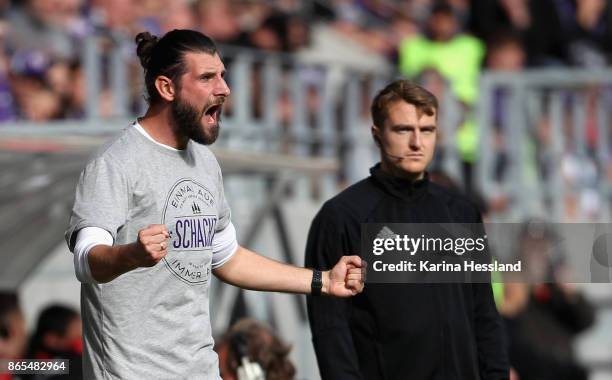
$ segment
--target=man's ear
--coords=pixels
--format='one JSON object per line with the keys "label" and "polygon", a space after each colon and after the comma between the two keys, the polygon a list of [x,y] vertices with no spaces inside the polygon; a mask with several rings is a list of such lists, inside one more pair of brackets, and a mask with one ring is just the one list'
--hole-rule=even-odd
{"label": "man's ear", "polygon": [[378,147],[381,147],[380,133],[380,129],[377,126],[373,125],[371,127],[371,133],[374,140],[374,141]]}
{"label": "man's ear", "polygon": [[155,79],[155,86],[161,98],[169,102],[173,101],[176,95],[175,92],[175,88],[173,83],[171,79],[165,76],[161,75]]}

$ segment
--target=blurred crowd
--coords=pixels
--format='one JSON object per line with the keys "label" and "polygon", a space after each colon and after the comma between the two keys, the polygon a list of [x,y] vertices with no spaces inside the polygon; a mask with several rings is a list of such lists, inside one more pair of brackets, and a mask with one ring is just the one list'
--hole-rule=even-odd
{"label": "blurred crowd", "polygon": [[[34,375],[12,374],[0,371],[0,380],[81,380],[83,347],[82,336],[82,321],[78,311],[62,304],[51,303],[40,310],[35,325],[28,329],[25,322],[25,318],[17,293],[10,291],[0,291],[0,359],[19,360],[27,359],[42,360],[60,359],[68,361],[67,371],[62,374],[38,374]],[[274,330],[265,324],[249,318],[237,319],[225,333],[216,339],[215,349],[219,356],[220,374],[225,380],[289,380],[294,378],[297,370],[289,358],[291,346],[278,337]]]}
{"label": "blurred crowd", "polygon": [[[347,122],[342,81],[331,82],[319,64],[340,62],[347,67],[383,71],[388,79],[398,74],[411,78],[431,91],[441,100],[441,113],[457,108],[452,124],[456,131],[454,144],[461,160],[463,185],[469,192],[475,183],[473,168],[478,156],[480,141],[474,106],[479,98],[479,79],[483,70],[512,73],[532,67],[564,67],[601,68],[612,64],[612,2],[603,0],[256,0],[45,0],[0,0],[0,123],[14,121],[44,121],[87,118],[93,106],[102,118],[143,114],[142,70],[134,53],[133,37],[143,29],[159,36],[174,28],[190,28],[202,31],[221,44],[228,71],[229,85],[236,90],[231,67],[234,48],[277,53],[287,62],[279,76],[273,115],[265,115],[264,78],[260,65],[254,64],[249,72],[250,109],[243,112],[267,123],[273,118],[281,128],[280,136],[270,136],[280,143],[281,153],[291,153],[298,133],[290,128],[301,121],[289,78],[294,74],[308,86],[305,95],[307,129],[320,129],[325,116],[320,103],[327,100],[326,108],[336,111],[330,118],[334,129],[340,131]],[[598,136],[597,103],[606,88],[591,88],[586,91],[586,119],[583,124],[589,157],[578,157],[572,152],[566,151],[561,165],[566,186],[581,188],[564,202],[570,219],[579,218],[579,209],[584,210],[587,218],[597,218],[602,201],[597,192],[598,178],[612,178],[612,169],[607,169],[594,159]],[[508,181],[512,161],[508,125],[512,121],[512,92],[500,87],[491,97],[495,180],[501,184]],[[535,120],[524,151],[530,172],[551,181],[551,167],[560,161],[554,157],[549,97],[542,102],[544,113]],[[96,35],[99,54],[100,86],[92,97],[85,86],[91,78],[85,64],[84,48],[93,44],[90,37]],[[117,64],[111,53],[117,51],[126,65],[128,81],[121,96],[112,90],[113,74]],[[571,141],[571,124],[578,114],[571,111],[578,101],[568,94],[563,101],[563,130]],[[372,90],[362,83],[363,97],[361,115],[366,119]],[[510,201],[501,191],[491,205],[497,210],[506,211]],[[315,135],[307,154],[318,156],[325,148]],[[235,112],[235,99],[231,96],[223,110],[228,116]],[[333,83],[331,102],[320,94],[328,82]],[[117,100],[127,98],[125,113],[117,107]],[[458,102],[456,107],[444,102],[448,93]],[[346,147],[334,147],[341,161]],[[440,146],[446,145],[445,134],[440,135]],[[353,80],[345,69],[343,81]],[[126,45],[117,45],[118,41],[131,42]]]}
{"label": "blurred crowd", "polygon": [[596,318],[596,308],[585,296],[577,284],[568,282],[573,274],[569,264],[571,252],[564,252],[559,243],[563,238],[553,225],[536,220],[531,220],[523,224],[519,233],[513,256],[523,262],[525,270],[523,279],[517,282],[510,273],[503,278],[504,284],[494,282],[493,287],[497,307],[503,319],[508,339],[510,361],[512,368],[512,380],[528,380],[532,379],[549,380],[557,379],[574,380],[588,380],[590,371],[577,357],[574,343],[579,335],[594,325]]}
{"label": "blurred crowd", "polygon": [[[612,62],[612,5],[604,0],[414,0],[333,0],[329,1],[267,0],[180,0],[169,2],[157,0],[2,0],[0,6],[0,121],[23,120],[41,121],[83,117],[85,96],[81,54],[85,39],[92,34],[111,36],[121,35],[131,38],[143,29],[159,35],[176,28],[200,29],[221,44],[288,53],[320,48],[322,38],[339,46],[352,45],[367,55],[378,56],[405,75],[414,76],[434,71],[450,84],[456,96],[469,107],[476,100],[478,75],[483,67],[498,70],[519,70],[528,66],[567,66],[602,67]],[[100,95],[100,114],[112,115],[112,96],[107,88]],[[142,94],[136,81],[129,89],[136,102]],[[134,60],[130,71],[138,78],[140,69]],[[135,57],[130,50],[126,56]]]}
{"label": "blurred crowd", "polygon": [[5,372],[0,373],[0,380],[82,380],[82,324],[79,312],[71,307],[60,304],[49,304],[40,311],[35,325],[32,329],[32,333],[28,335],[23,311],[17,293],[3,290],[0,294],[0,359],[19,360],[25,359],[44,360],[68,360],[67,371],[63,374],[51,374],[47,375],[37,374],[24,374],[18,375]]}

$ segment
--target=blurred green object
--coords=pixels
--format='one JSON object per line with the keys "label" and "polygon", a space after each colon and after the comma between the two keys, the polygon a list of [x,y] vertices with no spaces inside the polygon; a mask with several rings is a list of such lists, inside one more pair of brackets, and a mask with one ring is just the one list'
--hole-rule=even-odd
{"label": "blurred green object", "polygon": [[475,104],[478,94],[478,85],[481,63],[485,53],[485,47],[479,39],[466,35],[458,35],[445,42],[437,42],[422,36],[409,37],[402,41],[399,48],[399,71],[408,77],[413,77],[426,69],[435,69],[449,82],[456,97],[461,101],[469,105]]}
{"label": "blurred green object", "polygon": [[456,137],[456,146],[462,160],[466,162],[472,163],[476,161],[478,157],[479,141],[479,132],[478,127],[470,111],[466,116],[465,120],[458,129]]}
{"label": "blurred green object", "polygon": [[504,300],[504,284],[500,272],[491,272],[491,285],[495,303],[498,310],[502,307]]}
{"label": "blurred green object", "polygon": [[464,121],[458,129],[456,145],[462,160],[466,162],[473,163],[477,158],[479,134],[477,126],[470,109],[477,99],[478,95],[478,84],[481,64],[485,54],[485,47],[479,39],[466,35],[458,35],[445,42],[434,41],[422,36],[409,37],[402,41],[399,48],[399,69],[402,74],[411,78],[416,76],[425,70],[435,70],[449,83],[453,93],[461,103],[466,106]]}

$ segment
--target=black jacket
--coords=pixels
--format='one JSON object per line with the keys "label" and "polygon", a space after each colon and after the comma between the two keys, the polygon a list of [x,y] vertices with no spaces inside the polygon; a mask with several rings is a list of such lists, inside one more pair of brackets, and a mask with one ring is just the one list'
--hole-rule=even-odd
{"label": "black jacket", "polygon": [[[363,293],[350,299],[336,299],[328,297],[308,297],[307,303],[315,350],[322,378],[328,380],[361,379],[366,380],[389,379],[410,379],[471,380],[508,379],[509,368],[501,321],[494,304],[490,284],[367,284]],[[371,169],[371,176],[350,187],[324,204],[314,220],[309,233],[306,251],[306,266],[326,270],[331,268],[343,254],[360,254],[360,223],[407,223],[448,222],[480,223],[481,217],[475,206],[465,198],[430,182],[426,179],[412,183],[385,175],[378,165]]]}

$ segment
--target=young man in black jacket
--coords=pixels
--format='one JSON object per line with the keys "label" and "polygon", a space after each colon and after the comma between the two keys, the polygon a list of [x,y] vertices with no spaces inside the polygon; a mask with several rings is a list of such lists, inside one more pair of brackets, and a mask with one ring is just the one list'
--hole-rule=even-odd
{"label": "young man in black jacket", "polygon": [[[308,297],[308,311],[316,354],[323,380],[377,379],[444,380],[496,380],[509,378],[509,368],[503,330],[489,284],[370,284],[362,294],[349,300],[340,300],[324,297]],[[369,177],[351,186],[324,204],[312,223],[306,247],[306,265],[318,269],[329,269],[344,252],[360,253],[361,223],[481,223],[481,217],[476,207],[464,197],[431,183],[425,170],[432,159],[436,142],[438,105],[435,97],[423,88],[403,79],[390,84],[375,97],[371,109],[373,122],[372,135],[381,152],[381,162],[372,168]]]}

